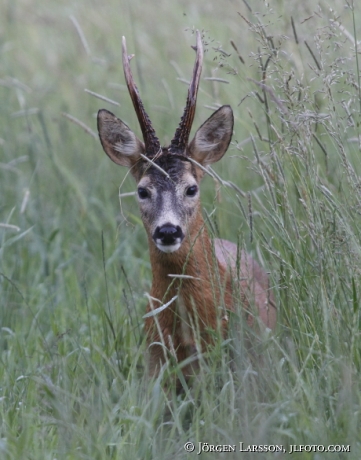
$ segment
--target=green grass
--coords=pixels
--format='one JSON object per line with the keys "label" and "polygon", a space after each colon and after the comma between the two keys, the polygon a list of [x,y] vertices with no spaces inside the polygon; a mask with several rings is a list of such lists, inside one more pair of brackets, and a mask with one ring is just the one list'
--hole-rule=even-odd
{"label": "green grass", "polygon": [[[361,76],[359,64],[361,7],[335,0],[331,11],[328,2],[271,1],[269,6],[257,0],[247,3],[204,1],[120,2],[8,0],[0,8],[0,224],[0,269],[0,459],[197,459],[196,453],[186,454],[184,442],[216,444],[281,444],[350,445],[350,453],[294,453],[290,459],[342,458],[359,459],[361,448],[361,312],[361,205],[360,184]],[[215,233],[244,245],[270,271],[279,310],[277,331],[246,348],[249,339],[234,331],[226,343],[219,342],[203,365],[191,391],[168,402],[159,381],[149,383],[144,375],[145,346],[142,319],[151,282],[147,243],[134,197],[123,198],[119,208],[118,194],[134,191],[132,179],[105,156],[98,141],[61,114],[71,114],[96,132],[95,113],[103,107],[113,111],[141,135],[124,83],[121,65],[121,35],[127,36],[128,51],[137,55],[132,65],[146,108],[163,143],[168,143],[178,123],[186,97],[186,87],[176,77],[189,79],[194,62],[192,27],[205,31],[206,55],[203,76],[225,79],[229,84],[202,79],[194,129],[220,104],[231,104],[235,113],[235,132],[230,150],[216,169],[223,180],[235,183],[244,193],[214,182],[206,177],[201,196],[206,213],[216,209],[210,220]],[[247,458],[239,453],[203,453],[199,458]],[[120,102],[119,108],[86,94],[85,88]],[[84,45],[70,16],[76,19],[88,45]],[[249,458],[276,458],[275,453],[252,454]],[[229,42],[233,39],[244,64]]]}

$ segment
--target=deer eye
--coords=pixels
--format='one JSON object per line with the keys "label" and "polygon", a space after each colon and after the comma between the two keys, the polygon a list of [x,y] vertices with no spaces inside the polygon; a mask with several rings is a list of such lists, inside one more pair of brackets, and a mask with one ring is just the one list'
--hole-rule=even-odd
{"label": "deer eye", "polygon": [[147,189],[140,187],[138,189],[138,195],[140,199],[145,199],[150,197],[150,194]]}
{"label": "deer eye", "polygon": [[191,197],[195,196],[198,190],[198,188],[195,184],[194,186],[190,186],[186,191],[186,195]]}

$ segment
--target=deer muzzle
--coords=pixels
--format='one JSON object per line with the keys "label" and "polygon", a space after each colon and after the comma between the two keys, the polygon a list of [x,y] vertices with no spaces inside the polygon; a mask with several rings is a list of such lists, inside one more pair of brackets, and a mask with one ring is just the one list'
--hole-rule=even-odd
{"label": "deer muzzle", "polygon": [[169,223],[167,223],[159,227],[157,227],[153,235],[153,239],[157,247],[162,251],[166,253],[170,253],[176,251],[180,246],[184,237],[184,235],[180,226],[175,226]]}

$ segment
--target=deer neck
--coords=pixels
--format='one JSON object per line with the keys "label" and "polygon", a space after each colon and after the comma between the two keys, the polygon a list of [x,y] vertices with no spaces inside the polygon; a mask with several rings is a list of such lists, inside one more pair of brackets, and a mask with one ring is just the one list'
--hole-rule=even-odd
{"label": "deer neck", "polygon": [[196,221],[184,239],[180,248],[172,253],[163,253],[154,245],[153,241],[149,241],[151,267],[152,265],[153,278],[151,296],[165,303],[176,295],[181,299],[183,304],[188,311],[196,309],[211,309],[214,304],[219,302],[220,292],[225,282],[226,273],[223,266],[219,264],[215,255],[213,245],[204,222],[201,212],[199,212]]}

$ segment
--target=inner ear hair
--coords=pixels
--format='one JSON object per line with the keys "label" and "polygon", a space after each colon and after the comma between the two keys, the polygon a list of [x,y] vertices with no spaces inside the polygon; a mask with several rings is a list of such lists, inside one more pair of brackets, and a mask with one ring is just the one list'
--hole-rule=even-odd
{"label": "inner ear hair", "polygon": [[228,104],[219,109],[207,119],[197,131],[192,141],[189,146],[189,156],[204,166],[218,161],[221,159],[227,150],[233,133],[233,124],[234,122],[232,109]]}
{"label": "inner ear hair", "polygon": [[132,167],[140,158],[140,154],[145,151],[143,142],[138,139],[134,133],[125,123],[110,112],[104,109],[103,109],[98,112],[98,130],[101,143],[105,152],[109,157],[113,161],[117,164],[128,167]]}

